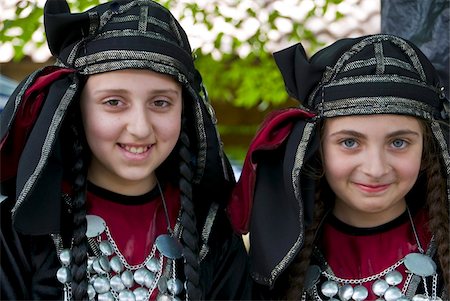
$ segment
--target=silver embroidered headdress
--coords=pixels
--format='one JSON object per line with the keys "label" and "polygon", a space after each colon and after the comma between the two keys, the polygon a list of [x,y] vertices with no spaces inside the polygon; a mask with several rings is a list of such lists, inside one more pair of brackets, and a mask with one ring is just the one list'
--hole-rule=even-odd
{"label": "silver embroidered headdress", "polygon": [[[318,125],[324,118],[353,115],[386,114],[411,115],[425,120],[429,123],[442,155],[443,170],[447,183],[447,199],[450,194],[449,115],[449,103],[439,82],[437,73],[430,62],[420,50],[408,41],[392,35],[379,34],[352,39],[343,39],[321,50],[309,59],[300,43],[275,53],[274,58],[282,74],[288,94],[300,102],[299,109],[288,110],[267,122],[254,141],[257,144],[263,134],[272,139],[286,128],[290,133],[280,138],[280,142],[272,148],[265,146],[251,146],[252,153],[247,155],[247,159],[251,162],[256,175],[253,189],[249,193],[251,213],[248,217],[250,228],[250,237],[252,265],[252,276],[257,282],[271,286],[277,278],[292,261],[303,245],[305,228],[312,220],[315,186],[315,181],[304,174],[303,169],[314,156],[320,145]],[[233,198],[238,207],[243,205],[238,198]]]}
{"label": "silver embroidered headdress", "polygon": [[82,13],[71,13],[66,1],[48,0],[44,10],[44,21],[49,48],[57,60],[55,65],[39,69],[21,82],[10,98],[1,116],[1,193],[16,197],[17,201],[13,213],[16,228],[25,233],[41,234],[58,232],[60,225],[58,218],[42,218],[52,212],[60,212],[61,180],[63,173],[62,160],[59,154],[62,126],[67,118],[67,113],[72,104],[76,103],[86,77],[92,74],[129,68],[146,69],[170,75],[183,85],[183,113],[187,120],[187,133],[191,143],[192,161],[194,165],[193,183],[197,191],[216,192],[234,181],[229,164],[223,153],[220,138],[216,129],[214,113],[208,101],[201,77],[195,68],[189,42],[185,32],[170,12],[158,3],[147,0],[120,0],[102,4]]}

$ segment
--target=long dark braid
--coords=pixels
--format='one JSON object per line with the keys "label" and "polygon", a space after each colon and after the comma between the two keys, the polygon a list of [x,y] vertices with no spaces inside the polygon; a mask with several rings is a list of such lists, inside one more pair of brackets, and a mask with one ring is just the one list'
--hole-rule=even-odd
{"label": "long dark braid", "polygon": [[449,206],[446,193],[446,187],[444,172],[442,169],[443,163],[440,162],[439,154],[441,153],[434,140],[428,139],[432,134],[427,126],[425,133],[424,146],[431,149],[424,151],[424,164],[426,169],[427,189],[426,206],[427,204],[430,219],[429,222],[430,231],[434,236],[437,248],[437,257],[442,270],[443,277],[448,292],[450,292],[450,266],[449,262],[450,258],[449,223]]}
{"label": "long dark braid", "polygon": [[316,200],[314,206],[314,216],[313,221],[310,226],[306,229],[304,245],[292,263],[287,270],[288,276],[288,281],[289,285],[285,295],[286,300],[299,300],[304,290],[304,284],[306,272],[310,264],[311,258],[315,243],[316,234],[325,214],[324,204],[321,198],[321,191],[317,189],[316,196]]}
{"label": "long dark braid", "polygon": [[86,169],[86,164],[84,152],[86,151],[83,143],[84,139],[80,135],[80,125],[76,126],[78,122],[74,120],[71,127],[72,133],[74,137],[73,142],[73,153],[74,163],[72,169],[73,178],[72,193],[73,234],[72,235],[73,242],[72,249],[72,292],[74,300],[87,300],[87,262],[88,242],[85,234],[87,227],[85,202],[86,196],[85,190],[87,178]]}
{"label": "long dark braid", "polygon": [[[191,160],[190,143],[189,138],[186,132],[182,130],[180,135],[179,154],[181,159],[179,167],[180,175],[179,182],[181,206],[182,207],[181,220],[181,225],[183,226],[182,239],[183,243],[184,267],[186,280],[187,298],[194,300],[200,300],[202,297],[202,292],[200,286],[199,259],[199,249],[198,245],[199,241],[194,204],[192,200],[192,184],[193,174],[191,164]],[[183,116],[182,125],[182,129],[186,129],[186,118]]]}

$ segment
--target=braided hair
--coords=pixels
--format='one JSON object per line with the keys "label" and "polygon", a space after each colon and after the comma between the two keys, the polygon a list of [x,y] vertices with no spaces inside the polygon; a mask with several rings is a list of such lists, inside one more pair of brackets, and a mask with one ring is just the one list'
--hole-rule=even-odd
{"label": "braided hair", "polygon": [[[444,288],[450,293],[450,263],[449,218],[449,204],[447,200],[445,181],[443,169],[445,165],[441,162],[439,147],[433,137],[430,126],[424,121],[420,120],[424,133],[424,149],[422,159],[422,167],[423,173],[418,180],[413,188],[414,191],[421,191],[419,185],[424,184],[427,193],[423,192],[419,194],[425,198],[425,203],[421,202],[428,211],[430,232],[434,235],[437,248],[437,253],[436,257],[440,265],[444,283]],[[324,179],[322,169],[322,167],[317,165],[320,154],[317,152],[316,157],[312,164],[305,166],[308,172],[315,171],[311,176],[317,179],[316,193],[314,209],[314,218],[312,224],[305,230],[305,244],[286,271],[289,279],[289,286],[287,286],[284,296],[285,300],[298,300],[304,292],[304,283],[307,269],[311,261],[311,255],[319,232],[320,234],[320,225],[326,213],[325,207],[331,207],[323,203],[327,200],[332,199],[329,195],[332,191]],[[416,193],[408,193],[408,195],[416,195]],[[324,193],[328,196],[324,198]],[[416,204],[408,204],[412,206]]]}
{"label": "braided hair", "polygon": [[72,238],[66,242],[71,244],[71,271],[72,279],[71,283],[72,289],[72,295],[74,300],[88,300],[87,290],[88,282],[87,276],[88,240],[86,234],[87,226],[86,213],[87,215],[86,200],[87,172],[89,161],[89,149],[86,139],[84,135],[84,131],[80,116],[81,113],[77,103],[74,103],[71,108],[68,114],[67,119],[62,130],[64,134],[60,136],[64,139],[63,144],[68,160],[66,160],[66,168],[69,172],[67,176],[71,184],[71,198],[70,209],[72,220],[71,226],[69,230]]}
{"label": "braided hair", "polygon": [[425,146],[423,156],[422,168],[425,172],[424,177],[426,180],[426,200],[425,205],[428,210],[429,222],[429,228],[435,239],[437,250],[437,259],[440,265],[446,290],[450,293],[450,243],[449,235],[450,231],[449,226],[450,221],[449,216],[449,203],[447,199],[444,167],[442,160],[438,154],[440,153],[439,147],[433,138],[430,127],[424,123],[424,144]]}
{"label": "braided hair", "polygon": [[182,211],[181,216],[181,224],[183,227],[182,237],[184,261],[184,270],[186,278],[186,294],[190,299],[197,300],[201,299],[202,295],[200,287],[199,264],[199,246],[198,248],[199,238],[197,227],[196,216],[194,208],[194,204],[192,198],[192,185],[193,173],[191,163],[190,140],[185,130],[184,130],[187,124],[187,119],[183,114],[182,121],[182,129],[179,141],[179,157],[180,155],[179,169],[180,175],[179,180],[180,198]]}

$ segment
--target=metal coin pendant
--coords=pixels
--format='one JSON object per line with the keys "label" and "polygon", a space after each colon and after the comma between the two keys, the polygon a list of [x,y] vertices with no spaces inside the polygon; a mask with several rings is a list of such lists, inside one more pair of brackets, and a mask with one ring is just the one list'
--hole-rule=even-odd
{"label": "metal coin pendant", "polygon": [[419,295],[415,295],[412,299],[412,301],[427,301],[430,299],[428,298],[424,295],[422,294],[417,294]]}
{"label": "metal coin pendant", "polygon": [[395,270],[393,271],[392,271],[387,274],[386,273],[385,279],[388,284],[392,286],[395,286],[401,283],[403,279],[403,277],[401,273]]}
{"label": "metal coin pendant", "polygon": [[372,290],[376,296],[377,295],[379,297],[383,296],[386,291],[389,287],[388,283],[384,280],[383,279],[379,279],[374,282],[372,286]]}
{"label": "metal coin pendant", "polygon": [[309,289],[316,285],[317,284],[320,277],[321,271],[320,267],[316,265],[312,265],[308,267],[305,278],[305,288]]}
{"label": "metal coin pendant", "polygon": [[110,242],[108,241],[101,241],[99,244],[99,248],[103,255],[108,256],[112,255],[114,252],[113,248]]}
{"label": "metal coin pendant", "polygon": [[172,297],[166,294],[160,294],[158,295],[156,300],[159,301],[172,301]]}
{"label": "metal coin pendant", "polygon": [[110,284],[109,280],[105,277],[101,276],[101,277],[96,278],[93,284],[93,286],[95,290],[98,294],[100,294],[108,292],[110,288]]}
{"label": "metal coin pendant", "polygon": [[115,299],[111,292],[108,291],[108,292],[101,294],[98,295],[98,301],[114,301]]}
{"label": "metal coin pendant", "polygon": [[392,286],[387,289],[384,295],[384,299],[387,301],[395,301],[399,299],[403,295],[400,289],[394,286]]}
{"label": "metal coin pendant", "polygon": [[111,288],[117,292],[125,289],[125,286],[122,281],[120,276],[118,275],[114,275],[110,280],[110,284]]}
{"label": "metal coin pendant", "polygon": [[[431,299],[422,294],[417,294],[419,295],[416,295],[410,300],[415,301],[430,301]],[[443,300],[439,297],[436,297],[436,298],[432,300],[435,301],[441,301]]]}
{"label": "metal coin pendant", "polygon": [[340,298],[340,300],[346,301],[351,299],[353,295],[354,291],[353,287],[351,285],[347,284],[348,285],[341,286],[339,289],[338,295]]}
{"label": "metal coin pendant", "polygon": [[135,296],[133,292],[129,290],[124,290],[119,293],[119,301],[134,301],[136,300]]}
{"label": "metal coin pendant", "polygon": [[103,270],[100,264],[99,258],[95,258],[92,264],[93,269],[96,273],[101,275],[106,274],[105,270]]}
{"label": "metal coin pendant", "polygon": [[99,264],[103,271],[104,270],[106,272],[110,272],[111,270],[110,264],[108,258],[105,256],[100,256],[99,259]]}
{"label": "metal coin pendant", "polygon": [[321,292],[326,296],[331,298],[337,294],[339,289],[338,284],[334,281],[327,280],[329,281],[325,281],[321,286]]}
{"label": "metal coin pendant", "polygon": [[127,288],[131,288],[132,287],[134,283],[133,276],[132,272],[128,270],[126,270],[122,273],[121,278],[121,279],[123,283]]}
{"label": "metal coin pendant", "polygon": [[436,274],[436,265],[434,261],[428,256],[423,254],[417,253],[411,253],[406,255],[404,259],[404,264],[407,269],[411,272],[417,275],[424,277],[430,276]]}
{"label": "metal coin pendant", "polygon": [[106,223],[103,218],[100,217],[95,215],[86,215],[87,222],[87,226],[86,235],[89,238],[97,237],[98,236],[104,232],[106,228]]}
{"label": "metal coin pendant", "polygon": [[183,285],[181,281],[178,279],[172,278],[167,281],[167,284],[168,290],[171,294],[176,295],[178,295],[182,290],[183,289]]}
{"label": "metal coin pendant", "polygon": [[93,270],[93,266],[94,258],[96,257],[88,257],[87,262],[87,268],[88,272],[92,274],[96,272]]}
{"label": "metal coin pendant", "polygon": [[155,243],[158,250],[161,254],[168,258],[173,259],[178,259],[182,257],[182,246],[180,242],[175,238],[167,234],[163,234],[163,235],[158,236]]}
{"label": "metal coin pendant", "polygon": [[110,266],[112,270],[116,273],[120,273],[124,270],[124,266],[119,257],[117,256],[115,256],[111,258],[110,262]]}
{"label": "metal coin pendant", "polygon": [[149,271],[149,273],[146,273],[144,280],[144,285],[148,288],[152,288],[154,284],[155,280],[155,274]]}
{"label": "metal coin pendant", "polygon": [[136,301],[143,301],[147,300],[148,292],[148,290],[142,287],[137,287],[133,292],[135,296]]}
{"label": "metal coin pendant", "polygon": [[160,264],[158,260],[154,257],[151,258],[151,259],[147,261],[146,265],[147,269],[154,273],[156,273],[160,268]]}
{"label": "metal coin pendant", "polygon": [[368,291],[364,286],[360,285],[359,285],[355,287],[354,288],[354,292],[352,298],[356,301],[360,301],[365,300],[368,296]]}
{"label": "metal coin pendant", "polygon": [[161,294],[167,292],[167,280],[168,280],[166,276],[161,276],[159,280],[157,285],[158,287],[158,289]]}
{"label": "metal coin pendant", "polygon": [[145,283],[145,277],[147,273],[151,273],[151,272],[144,268],[140,268],[134,272],[134,281],[140,285],[143,286]]}
{"label": "metal coin pendant", "polygon": [[95,298],[96,294],[95,290],[92,284],[88,284],[87,291],[89,300],[91,300]]}
{"label": "metal coin pendant", "polygon": [[56,274],[58,281],[64,284],[70,281],[71,281],[71,272],[69,268],[67,267],[60,267],[57,272]]}
{"label": "metal coin pendant", "polygon": [[63,249],[59,255],[59,258],[62,264],[68,266],[70,264],[71,260],[71,253],[70,249]]}

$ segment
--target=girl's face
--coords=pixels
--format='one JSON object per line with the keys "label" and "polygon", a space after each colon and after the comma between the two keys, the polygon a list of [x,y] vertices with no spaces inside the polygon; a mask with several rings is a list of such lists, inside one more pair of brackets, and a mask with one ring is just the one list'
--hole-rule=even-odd
{"label": "girl's face", "polygon": [[92,159],[88,172],[88,179],[99,186],[115,192],[127,195],[138,195],[149,191],[156,183],[155,169],[167,158],[174,148],[179,137],[181,126],[182,102],[182,86],[170,76],[146,70],[127,69],[91,75],[88,79],[81,96],[81,107],[82,117],[88,143],[92,152]]}
{"label": "girl's face", "polygon": [[416,181],[420,170],[423,145],[423,130],[418,120],[410,116],[387,115],[369,115],[365,116],[350,116],[330,118],[325,123],[322,144],[324,168],[326,179],[336,196],[335,205],[333,212],[337,218],[348,224],[360,227],[372,227],[388,222],[403,213],[406,208],[405,195],[413,186]]}

